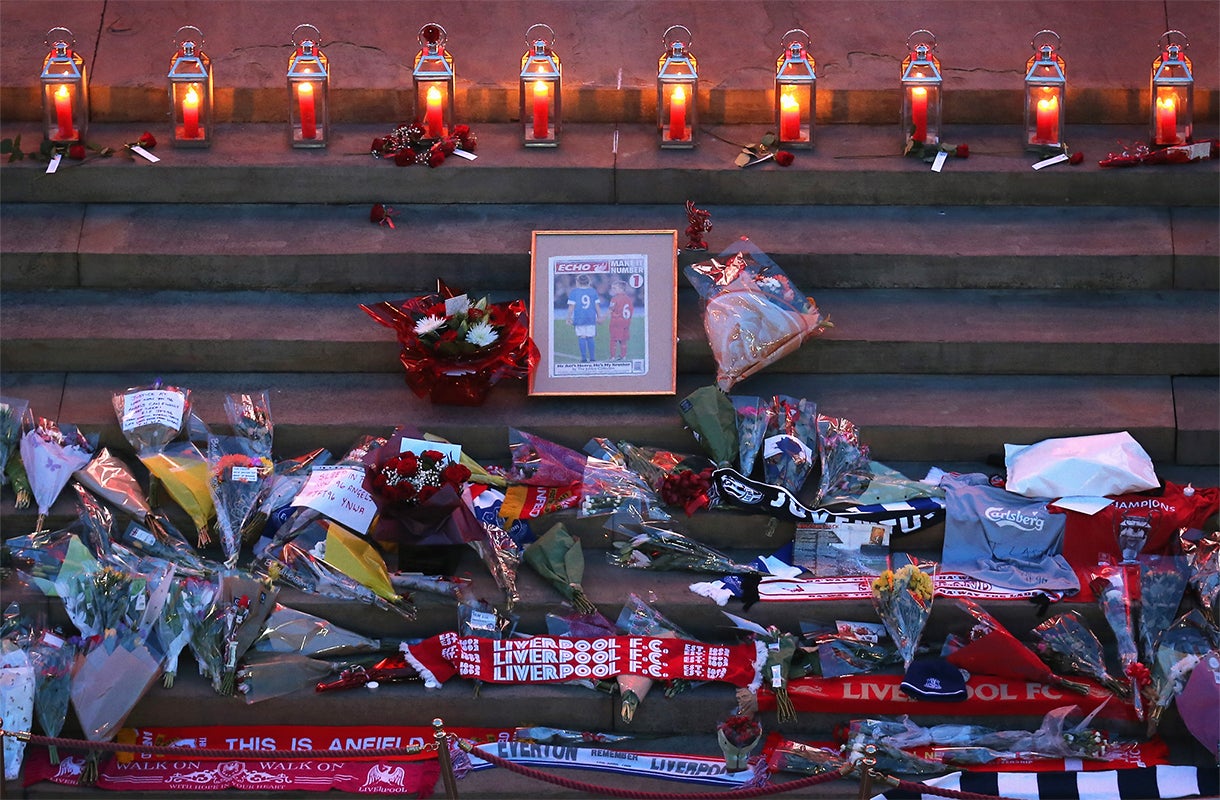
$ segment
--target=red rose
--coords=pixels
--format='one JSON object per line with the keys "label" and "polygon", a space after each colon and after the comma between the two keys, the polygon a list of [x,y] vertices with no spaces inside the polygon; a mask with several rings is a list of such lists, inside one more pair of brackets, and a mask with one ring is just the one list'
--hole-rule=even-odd
{"label": "red rose", "polygon": [[788,151],[781,150],[776,152],[774,159],[780,166],[786,167],[792,164],[794,160],[794,155]]}
{"label": "red rose", "polygon": [[438,338],[438,343],[442,343],[455,341],[457,338],[457,331],[452,329],[448,329]]}
{"label": "red rose", "polygon": [[956,146],[954,153],[955,158],[965,159],[969,157],[969,145],[964,143]]}
{"label": "red rose", "polygon": [[440,140],[436,145],[447,155],[452,154],[457,147],[457,141],[454,137],[451,137]]}
{"label": "red rose", "polygon": [[144,149],[152,149],[156,147],[157,142],[155,136],[150,132],[146,131],[137,139],[137,144]]}
{"label": "red rose", "polygon": [[394,153],[394,160],[396,165],[402,167],[408,166],[414,163],[416,155],[414,151],[409,148],[404,148]]}
{"label": "red rose", "polygon": [[444,482],[452,485],[458,487],[471,477],[471,471],[465,466],[459,463],[449,463],[441,473],[441,477]]}
{"label": "red rose", "polygon": [[74,160],[84,160],[86,156],[86,149],[83,145],[78,143],[70,146],[67,152],[67,158]]}
{"label": "red rose", "polygon": [[465,135],[458,137],[458,142],[462,150],[473,154],[477,148],[477,137],[472,133],[468,133]]}
{"label": "red rose", "polygon": [[454,126],[453,131],[453,135],[459,139],[467,137],[470,132],[469,126],[464,124],[459,124]]}
{"label": "red rose", "polygon": [[417,495],[417,502],[422,503],[426,502],[439,491],[439,487],[429,485],[425,485],[420,488]]}
{"label": "red rose", "polygon": [[1068,163],[1072,165],[1077,165],[1083,162],[1084,156],[1081,151],[1076,151],[1078,152],[1074,152],[1069,156]]}
{"label": "red rose", "polygon": [[372,206],[370,213],[370,221],[374,223],[379,223],[386,219],[386,211],[384,205],[380,203],[377,203]]}
{"label": "red rose", "polygon": [[422,458],[435,462],[439,462],[443,460],[444,456],[441,452],[434,450],[426,450],[421,453]]}
{"label": "red rose", "polygon": [[472,322],[476,322],[482,319],[485,315],[485,311],[472,305],[467,312],[468,319]]}
{"label": "red rose", "polygon": [[445,159],[445,153],[440,147],[434,147],[430,152],[427,162],[429,167],[435,168],[441,165]]}
{"label": "red rose", "polygon": [[386,139],[383,137],[378,137],[373,140],[370,149],[371,153],[378,154],[383,153],[386,143]]}

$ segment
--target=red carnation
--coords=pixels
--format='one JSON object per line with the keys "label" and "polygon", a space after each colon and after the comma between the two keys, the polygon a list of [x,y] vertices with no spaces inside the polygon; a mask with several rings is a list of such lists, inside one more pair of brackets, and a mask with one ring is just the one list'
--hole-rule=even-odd
{"label": "red carnation", "polygon": [[155,137],[151,132],[146,131],[137,139],[137,144],[144,149],[152,149],[156,147],[157,141]]}
{"label": "red carnation", "polygon": [[438,343],[442,343],[455,341],[457,338],[457,331],[452,329],[447,329],[438,339]]}
{"label": "red carnation", "polygon": [[410,148],[404,148],[395,153],[394,160],[396,165],[402,167],[409,166],[415,161],[416,155],[414,151]]}
{"label": "red carnation", "polygon": [[1069,156],[1068,163],[1071,165],[1077,165],[1083,162],[1084,156],[1081,150],[1073,153]]}
{"label": "red carnation", "polygon": [[794,160],[794,155],[788,151],[781,150],[776,152],[774,159],[780,166],[786,167],[792,164]]}
{"label": "red carnation", "polygon": [[68,158],[74,160],[84,160],[86,156],[86,149],[83,145],[78,143],[70,146],[67,152]]}
{"label": "red carnation", "polygon": [[969,145],[964,143],[956,146],[954,152],[954,157],[956,158],[965,159],[969,157]]}

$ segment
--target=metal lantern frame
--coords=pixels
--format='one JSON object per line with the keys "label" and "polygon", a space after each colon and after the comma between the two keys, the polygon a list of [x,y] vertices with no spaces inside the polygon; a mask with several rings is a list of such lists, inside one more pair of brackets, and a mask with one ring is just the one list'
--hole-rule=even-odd
{"label": "metal lantern frame", "polygon": [[900,125],[905,141],[922,143],[931,146],[937,145],[941,142],[942,116],[943,80],[939,61],[934,54],[937,47],[936,36],[926,29],[921,29],[911,33],[906,42],[907,55],[903,61],[901,78],[902,98]]}
{"label": "metal lantern frame", "polygon": [[1059,54],[1061,38],[1055,31],[1042,30],[1030,41],[1035,54],[1027,61],[1025,80],[1024,136],[1026,149],[1038,151],[1065,148],[1064,136],[1066,83],[1065,62]]}
{"label": "metal lantern frame", "polygon": [[179,28],[175,35],[176,52],[171,62],[167,78],[172,128],[171,142],[176,148],[205,148],[211,145],[214,133],[213,77],[210,60],[201,48],[204,42],[203,34],[196,26],[187,25]]}
{"label": "metal lantern frame", "polygon": [[781,40],[781,52],[777,60],[774,99],[774,119],[777,130],[778,145],[786,147],[807,149],[813,147],[816,105],[816,76],[815,61],[807,54],[812,39],[803,29],[792,29],[785,33]]}
{"label": "metal lantern frame", "polygon": [[48,31],[44,42],[50,49],[43,62],[40,78],[43,110],[43,132],[46,139],[53,142],[67,144],[84,141],[88,124],[88,86],[84,59],[74,50],[75,38],[71,31],[63,27],[57,27]]}
{"label": "metal lantern frame", "polygon": [[287,73],[290,142],[293,148],[325,148],[329,141],[329,60],[320,48],[320,31],[315,25],[305,23],[297,26],[292,33],[293,54],[290,58]]}
{"label": "metal lantern frame", "polygon": [[552,49],[556,38],[553,28],[545,24],[539,23],[530,27],[525,34],[529,48],[522,58],[519,87],[523,145],[527,147],[556,147],[559,141],[561,126],[561,97],[562,83],[560,59]]}
{"label": "metal lantern frame", "polygon": [[444,28],[437,23],[428,23],[421,27],[417,38],[421,48],[415,58],[413,68],[414,102],[415,116],[424,127],[425,137],[436,138],[449,135],[455,124],[455,75],[453,58],[446,48],[448,36]]}
{"label": "metal lantern frame", "polygon": [[1193,95],[1194,81],[1191,61],[1184,52],[1189,45],[1185,34],[1178,30],[1170,30],[1163,33],[1158,43],[1159,55],[1152,65],[1150,83],[1150,108],[1151,116],[1149,141],[1155,146],[1168,146],[1191,143],[1193,139]]}
{"label": "metal lantern frame", "polygon": [[698,123],[698,83],[697,60],[689,49],[692,39],[689,29],[681,25],[674,25],[667,29],[662,38],[665,49],[659,60],[657,85],[658,133],[661,149],[690,149],[696,146]]}

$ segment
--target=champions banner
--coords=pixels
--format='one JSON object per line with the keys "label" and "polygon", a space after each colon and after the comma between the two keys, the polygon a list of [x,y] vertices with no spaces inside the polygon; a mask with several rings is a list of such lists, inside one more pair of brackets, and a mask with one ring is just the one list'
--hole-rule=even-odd
{"label": "champions banner", "polygon": [[793,493],[785,488],[753,480],[730,468],[721,468],[714,471],[712,476],[713,486],[718,497],[727,504],[767,514],[782,520],[818,523],[845,521],[864,522],[876,522],[892,526],[892,537],[907,534],[944,521],[945,509],[941,503],[931,498],[915,498],[909,501],[872,505],[844,505],[831,508],[811,508],[802,504]]}
{"label": "champions banner", "polygon": [[[967,699],[959,702],[925,701],[912,698],[900,690],[903,675],[882,675],[864,674],[834,678],[801,678],[790,681],[787,690],[795,709],[800,712],[834,714],[857,718],[868,716],[910,714],[981,716],[1043,716],[1052,710],[1068,705],[1076,705],[1086,714],[1104,703],[1098,718],[1133,722],[1137,719],[1133,707],[1086,679],[1079,680],[1089,686],[1089,695],[1081,695],[1044,684],[974,674],[967,683]],[[774,694],[765,690],[758,693],[760,710],[772,710],[775,706]]]}
{"label": "champions banner", "polygon": [[633,636],[582,638],[539,636],[526,639],[499,640],[479,637],[463,637],[450,631],[425,640],[416,645],[401,645],[406,660],[418,670],[428,688],[437,688],[453,675],[491,683],[508,684],[557,683],[583,679],[591,680],[610,679],[622,674],[640,675],[658,680],[718,681],[744,687],[755,683],[766,654],[762,644],[715,645],[672,638]]}

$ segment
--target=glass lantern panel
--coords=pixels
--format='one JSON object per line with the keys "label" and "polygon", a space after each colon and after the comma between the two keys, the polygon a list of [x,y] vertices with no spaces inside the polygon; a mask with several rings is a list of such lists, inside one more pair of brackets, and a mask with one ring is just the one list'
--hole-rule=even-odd
{"label": "glass lantern panel", "polygon": [[776,81],[776,122],[779,144],[787,146],[808,148],[812,146],[815,105],[815,85],[811,83],[787,83]]}
{"label": "glass lantern panel", "polygon": [[1063,147],[1062,134],[1064,114],[1063,92],[1060,86],[1043,86],[1031,85],[1027,87],[1026,110],[1026,144],[1035,147]]}
{"label": "glass lantern panel", "polygon": [[659,118],[658,123],[662,148],[689,148],[694,146],[697,117],[697,103],[696,84],[688,82],[660,82],[659,87]]}
{"label": "glass lantern panel", "polygon": [[212,128],[211,111],[212,110],[210,85],[202,81],[178,81],[170,83],[170,92],[173,117],[173,143],[178,146],[202,146],[207,144],[210,138]]}

